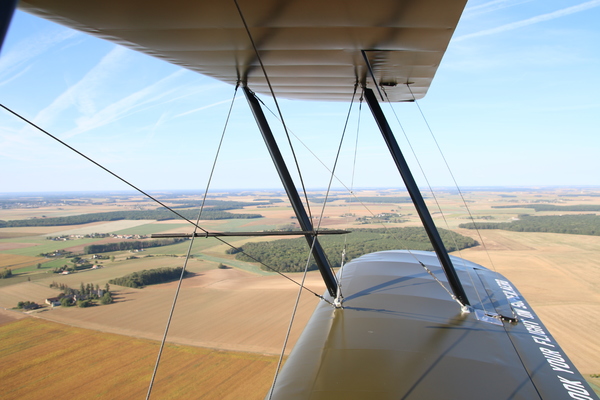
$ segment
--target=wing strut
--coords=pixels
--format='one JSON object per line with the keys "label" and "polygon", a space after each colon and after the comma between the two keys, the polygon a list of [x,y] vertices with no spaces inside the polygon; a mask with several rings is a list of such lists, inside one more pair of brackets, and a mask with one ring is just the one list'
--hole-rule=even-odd
{"label": "wing strut", "polygon": [[437,229],[429,212],[418,187],[386,119],[372,90],[365,87],[365,98],[377,123],[390,152],[403,179],[425,229],[444,271],[453,292],[458,301],[465,306],[470,305],[463,287],[458,277]]}
{"label": "wing strut", "polygon": [[[313,232],[312,223],[305,210],[288,169],[260,105],[255,95],[248,87],[244,86],[243,90],[273,161],[295,213],[302,230]],[[316,236],[314,238],[312,234],[306,234],[305,237],[308,243],[312,248],[312,254],[328,290],[329,294],[333,297],[336,297],[337,288],[337,284],[323,250]],[[315,242],[313,247],[313,239]]]}

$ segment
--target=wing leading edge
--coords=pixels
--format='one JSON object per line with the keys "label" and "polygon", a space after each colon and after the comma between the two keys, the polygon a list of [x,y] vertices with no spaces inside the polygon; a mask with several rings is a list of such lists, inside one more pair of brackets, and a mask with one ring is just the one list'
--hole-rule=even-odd
{"label": "wing leading edge", "polygon": [[[371,79],[362,51],[366,55],[378,85],[384,85],[391,101],[408,101],[423,97],[428,89],[464,8],[466,0],[374,0],[367,2],[355,0],[334,0],[325,2],[316,0],[238,0],[239,4],[276,93],[280,97],[314,100],[350,100],[355,83],[366,83]],[[20,9],[41,17],[116,43],[232,84],[242,80],[257,93],[269,93],[263,73],[234,2],[217,2],[205,0],[181,0],[168,3],[156,0],[95,0],[83,2],[76,0],[24,0],[19,3]],[[412,93],[405,86],[410,83]]]}

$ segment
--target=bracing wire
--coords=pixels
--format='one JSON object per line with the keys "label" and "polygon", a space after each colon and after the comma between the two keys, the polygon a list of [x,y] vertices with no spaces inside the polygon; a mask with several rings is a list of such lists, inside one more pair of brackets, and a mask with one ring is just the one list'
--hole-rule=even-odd
{"label": "bracing wire", "polygon": [[[208,231],[171,208],[154,197],[126,180],[107,168],[66,143],[50,133],[4,105],[0,104],[0,107],[4,109],[29,125],[35,128],[82,157],[118,179],[137,191],[163,207],[198,229],[205,233],[209,233]],[[283,277],[296,285],[301,285],[298,282],[247,253],[242,249],[236,247],[221,238],[217,237],[215,239],[227,246],[240,252],[259,264]],[[308,291],[317,297],[327,302],[329,301],[319,294],[305,287],[304,289]]]}
{"label": "bracing wire", "polygon": [[281,367],[286,348],[288,343],[291,332],[301,296],[303,287],[311,260],[313,250],[315,245],[317,241],[315,237],[313,237],[312,245],[308,254],[301,282],[301,286],[298,290],[298,292],[292,312],[292,313],[282,348],[278,362],[275,372],[272,385],[269,394],[269,400],[271,400],[275,386]]}
{"label": "bracing wire", "polygon": [[354,188],[354,181],[356,169],[357,154],[358,150],[359,135],[362,112],[363,97],[362,93],[359,102],[358,118],[357,125],[357,129],[355,143],[354,154],[353,159],[352,174],[350,186],[350,191],[352,192]]}
{"label": "bracing wire", "polygon": [[[354,199],[364,209],[372,216],[375,216],[375,213],[363,202],[359,199],[354,192],[353,185],[354,183],[352,179],[352,184],[350,187],[337,176],[335,178],[345,189]],[[306,145],[294,132],[290,130],[290,132],[306,150],[310,152],[313,157],[329,172],[332,172],[330,168]],[[259,99],[263,105],[273,116],[277,117],[277,115],[265,104]],[[414,254],[408,249],[406,250],[414,257],[416,261],[422,264]],[[381,224],[381,227],[387,231],[389,231],[388,227],[384,224]],[[394,234],[392,232],[392,236],[399,242],[401,242],[399,238]],[[354,165],[356,165],[357,144],[356,146],[355,151],[355,156]],[[449,292],[447,288],[436,278],[436,279],[444,288],[448,292]],[[356,143],[358,143],[358,137],[357,135]],[[354,178],[354,171],[353,176]],[[361,99],[362,102],[362,96]]]}
{"label": "bracing wire", "polygon": [[[443,160],[456,188],[467,211],[469,215],[470,220],[474,223],[474,218],[468,205],[451,169],[443,152],[432,130],[430,125],[414,95],[411,88],[409,84],[407,84],[407,88],[408,88],[414,100],[414,102],[417,107],[434,142]],[[479,229],[474,225],[475,229],[480,240],[484,248],[491,265],[495,272],[496,270],[494,264],[488,251]]]}
{"label": "bracing wire", "polygon": [[[167,321],[152,375],[149,384],[146,400],[150,398],[153,386],[160,362],[168,333],[174,312],[184,276],[194,243],[195,235],[198,230],[195,226],[183,265],[180,277],[177,285],[172,304],[167,320]],[[239,85],[236,85],[222,133],[209,176],[200,208],[196,220],[196,227],[198,225],[202,215],[207,195],[209,190],[220,153],[231,115]]]}
{"label": "bracing wire", "polygon": [[[475,225],[473,216],[469,207],[451,169],[443,152],[432,130],[430,125],[412,91],[410,84],[407,83],[406,85],[421,116],[429,132],[448,171],[459,194],[463,204],[469,215],[471,221],[475,227],[478,236],[492,267],[493,270],[497,272],[485,243],[479,230]],[[475,290],[475,292],[484,312],[487,313],[486,307],[478,290]],[[465,270],[473,286],[475,287],[474,279],[470,271],[470,269],[465,267]],[[449,225],[444,214],[441,209],[436,199],[436,203],[447,228]],[[464,261],[461,250],[458,247],[454,238],[455,245],[464,265]],[[430,187],[432,194],[435,199],[435,195]]]}
{"label": "bracing wire", "polygon": [[243,23],[246,32],[251,43],[255,54],[259,62],[270,92],[278,112],[279,118],[285,133],[288,143],[290,147],[296,168],[298,173],[306,204],[307,211],[309,216],[309,219],[312,220],[312,216],[306,188],[304,182],[297,157],[293,147],[287,125],[285,121],[276,96],[260,54],[254,40],[242,11],[237,1],[238,0],[233,0]]}
{"label": "bracing wire", "polygon": [[[317,226],[317,230],[320,228],[331,187],[335,173],[336,168],[343,143],[355,96],[358,85],[355,85],[351,103],[349,108],[337,153],[331,173],[330,179],[326,193],[325,199],[321,211]],[[297,310],[302,291],[299,290],[294,306],[292,314],[278,363],[269,395],[270,400],[272,397],[285,352]],[[316,243],[316,237],[314,237],[310,250],[308,254],[302,280],[302,286],[305,280],[314,247]],[[342,296],[341,289],[341,280],[336,277],[338,287],[337,298],[333,305],[335,307]],[[345,248],[342,254],[341,268],[343,268],[345,257]]]}
{"label": "bracing wire", "polygon": [[[435,203],[443,218],[447,227],[448,225],[447,221],[436,196],[420,162],[404,128],[395,110],[391,105],[391,101],[388,96],[386,91],[384,89],[385,99],[387,103],[388,103],[403,134],[422,174],[431,193]],[[464,305],[450,291],[446,287],[416,256],[409,249],[408,251],[436,281],[450,294],[451,298],[455,300],[463,307]],[[455,242],[455,247],[459,248],[458,247],[454,238],[453,239]]]}
{"label": "bracing wire", "polygon": [[[403,126],[400,121],[395,109],[391,106],[391,102],[384,89],[386,100],[389,105],[404,136],[423,176],[436,205],[436,206],[440,213],[446,227],[450,231],[448,222],[435,193],[433,189],[418,157]],[[424,264],[419,261],[422,266],[450,295],[456,301],[463,307],[464,306],[455,295],[451,293],[448,289]],[[475,286],[469,269],[465,268],[472,285]],[[477,297],[482,305],[483,305],[480,295],[476,290]],[[459,249],[455,238],[452,237],[456,249]]]}
{"label": "bracing wire", "polygon": [[[326,207],[335,173],[345,136],[352,110],[356,93],[358,87],[358,83],[355,83],[354,89],[352,97],[341,136],[335,159],[334,164],[331,170],[331,173],[325,197],[321,210],[317,226],[317,232],[321,225]],[[338,293],[336,301],[337,303],[342,296],[341,291],[341,280],[336,277],[338,288]]]}
{"label": "bracing wire", "polygon": [[0,103],[0,106],[7,111],[28,124],[56,141],[79,155],[127,185],[155,202],[168,210],[182,219],[193,225],[198,229],[208,234],[208,231],[199,226],[190,220],[141,189],[131,183],[94,160],[58,138],[34,123]]}
{"label": "bracing wire", "polygon": [[[362,92],[359,101],[358,116],[357,120],[356,135],[354,146],[353,162],[352,167],[351,179],[350,188],[350,192],[354,197],[354,181],[356,169],[356,165],[358,148],[359,136],[361,123],[362,109],[363,95]],[[347,240],[347,236],[344,236],[344,244],[341,256],[338,284],[338,292],[334,304],[337,307],[342,307],[343,298],[342,287],[344,269],[346,260]],[[347,223],[349,223],[349,217],[347,217]]]}

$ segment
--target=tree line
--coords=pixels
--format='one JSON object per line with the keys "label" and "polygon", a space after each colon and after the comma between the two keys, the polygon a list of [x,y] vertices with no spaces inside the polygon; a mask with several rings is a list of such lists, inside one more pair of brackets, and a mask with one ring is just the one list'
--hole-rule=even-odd
{"label": "tree line", "polygon": [[[365,254],[384,250],[407,249],[432,251],[433,248],[424,229],[420,227],[405,227],[407,228],[354,229],[350,235],[321,236],[319,240],[325,252],[332,267],[339,267],[341,263],[341,255],[345,246],[346,249],[346,262]],[[304,270],[309,250],[305,237],[293,239],[283,239],[267,242],[250,242],[243,245],[240,250],[229,250],[230,254],[237,253],[236,258],[243,261],[252,262],[256,261],[243,253],[248,254],[275,270],[283,272],[300,272]],[[448,230],[440,229],[440,235],[448,251],[453,251],[477,245],[478,243],[473,239]],[[313,270],[318,267],[312,261],[309,270]],[[270,269],[261,266],[265,271]]]}
{"label": "tree line", "polygon": [[596,212],[600,211],[600,205],[577,205],[561,206],[550,204],[525,204],[523,205],[514,205],[492,206],[492,208],[532,208],[537,212],[544,211],[559,211],[567,212],[565,211],[586,212]]}
{"label": "tree line", "polygon": [[[254,206],[269,205],[276,202],[283,202],[279,199],[267,199],[263,201],[244,202],[236,201],[222,200],[206,199],[204,203],[204,207],[210,207],[209,209],[214,211],[219,210],[223,211],[228,210],[241,209],[247,206]],[[173,200],[172,203],[178,204],[170,207],[172,208],[189,208],[202,206],[203,202],[202,200]]]}
{"label": "tree line", "polygon": [[474,229],[497,229],[521,232],[542,232],[571,234],[590,235],[600,236],[600,216],[592,214],[586,214],[582,215],[543,216],[535,216],[521,215],[519,220],[508,222],[497,223],[491,222],[472,222],[459,225],[459,228]]}
{"label": "tree line", "polygon": [[104,244],[94,244],[84,247],[84,254],[93,254],[107,252],[129,250],[138,250],[146,248],[158,247],[171,245],[187,240],[183,238],[166,238],[162,239],[139,241],[123,241]]}
{"label": "tree line", "polygon": [[[162,268],[143,270],[139,272],[135,272],[122,277],[110,280],[109,283],[121,286],[136,288],[142,288],[148,285],[163,283],[179,279],[181,275],[182,267],[177,267],[173,268],[166,267]],[[188,275],[188,271],[184,271],[184,277]]]}
{"label": "tree line", "polygon": [[[86,214],[71,216],[47,218],[39,218],[23,220],[0,221],[0,228],[7,227],[48,226],[76,225],[104,221],[131,220],[166,220],[179,219],[179,217],[168,210],[160,208],[153,210],[140,210],[118,211]],[[230,213],[226,211],[208,209],[203,211],[202,216],[203,220],[241,219],[262,218],[261,214],[238,214]],[[177,211],[180,215],[189,220],[195,220],[198,214],[198,210],[192,209],[185,209]]]}

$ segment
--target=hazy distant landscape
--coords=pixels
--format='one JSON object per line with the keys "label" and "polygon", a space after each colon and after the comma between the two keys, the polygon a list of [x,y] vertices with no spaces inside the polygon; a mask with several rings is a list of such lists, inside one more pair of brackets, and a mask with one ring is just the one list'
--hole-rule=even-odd
{"label": "hazy distant landscape", "polygon": [[[38,398],[73,394],[69,387],[77,386],[78,394],[103,392],[105,397],[114,397],[115,389],[139,397],[145,394],[177,283],[169,278],[134,288],[108,282],[124,277],[140,277],[144,271],[182,267],[191,240],[185,239],[159,242],[149,236],[160,233],[192,233],[193,225],[180,217],[196,221],[202,193],[164,192],[155,195],[180,216],[135,193],[0,194],[0,327],[0,378],[4,383],[1,398]],[[447,247],[461,249],[452,253],[504,274],[519,288],[579,370],[593,385],[599,385],[600,363],[600,257],[600,188],[463,189],[464,200],[453,190],[441,190],[426,199],[438,228],[445,230]],[[304,265],[308,248],[303,240],[287,237],[226,237],[227,244],[208,236],[195,239],[168,339],[169,345],[156,382],[159,398],[185,398],[205,392],[205,398],[263,398],[271,382],[298,287],[271,270],[285,271],[292,279],[300,280]],[[311,214],[321,229],[342,229],[351,231],[345,242],[349,259],[371,251],[408,248],[429,250],[426,236],[421,233],[421,224],[407,194],[404,190],[357,190],[354,197],[345,192],[331,192],[326,203],[324,191],[309,192]],[[300,229],[284,193],[277,191],[241,191],[209,194],[198,225],[209,232],[292,231]],[[59,285],[77,290],[84,285],[111,294],[114,302],[102,305],[99,299],[89,299],[88,307],[51,306],[44,301],[60,295]],[[303,294],[287,353],[291,350],[319,299]],[[329,259],[340,262],[342,237],[322,240]],[[319,294],[325,290],[318,272],[308,272],[307,286]],[[29,310],[16,308],[20,302],[36,303],[40,308]],[[235,375],[235,390],[226,393],[227,377]],[[119,348],[133,348],[130,360]]]}

